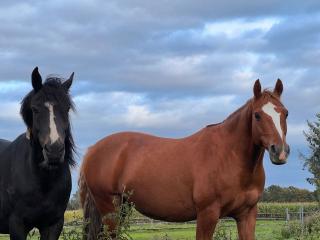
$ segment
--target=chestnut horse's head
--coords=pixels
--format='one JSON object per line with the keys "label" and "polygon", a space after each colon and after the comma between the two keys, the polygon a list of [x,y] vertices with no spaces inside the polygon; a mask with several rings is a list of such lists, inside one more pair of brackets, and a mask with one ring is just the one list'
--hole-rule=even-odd
{"label": "chestnut horse's head", "polygon": [[254,97],[252,101],[252,131],[253,139],[255,144],[264,147],[269,153],[270,159],[272,163],[278,165],[286,163],[290,150],[289,146],[286,142],[287,125],[286,120],[288,115],[288,111],[285,107],[281,102],[280,98],[283,90],[283,86],[282,81],[278,79],[273,91],[269,91],[267,90],[261,91],[261,85],[258,79],[256,81],[253,89],[254,93]]}

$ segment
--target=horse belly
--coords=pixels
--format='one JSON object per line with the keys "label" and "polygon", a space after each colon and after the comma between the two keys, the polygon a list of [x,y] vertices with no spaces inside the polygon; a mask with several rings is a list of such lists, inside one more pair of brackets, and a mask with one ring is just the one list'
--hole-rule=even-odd
{"label": "horse belly", "polygon": [[[171,222],[184,222],[194,220],[196,217],[196,212],[194,208],[194,206],[190,205],[189,206],[177,202],[168,204],[162,203],[164,202],[159,203],[155,200],[151,200],[150,203],[149,203],[144,200],[143,202],[139,201],[134,201],[135,206],[136,210],[144,215],[153,219]],[[152,206],[153,202],[156,205]]]}
{"label": "horse belly", "polygon": [[196,212],[191,193],[188,189],[183,186],[177,186],[180,184],[175,184],[173,183],[164,185],[158,184],[144,184],[140,182],[140,183],[131,188],[133,191],[131,198],[134,204],[136,209],[141,213],[145,215],[154,219],[166,221],[178,222],[182,222],[196,219]]}

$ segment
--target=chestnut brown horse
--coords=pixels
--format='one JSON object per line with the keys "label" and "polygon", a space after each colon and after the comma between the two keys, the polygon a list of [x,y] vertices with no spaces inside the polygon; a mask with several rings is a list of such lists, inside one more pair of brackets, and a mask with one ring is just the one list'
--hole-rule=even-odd
{"label": "chestnut brown horse", "polygon": [[[84,239],[97,239],[96,235],[102,222],[101,216],[115,212],[114,199],[119,198],[124,189],[133,192],[129,200],[133,202],[138,211],[152,218],[166,221],[183,222],[196,219],[197,223],[196,234],[196,240],[211,240],[219,218],[227,216],[232,217],[237,221],[239,240],[254,240],[257,208],[257,203],[263,191],[265,182],[265,175],[263,165],[263,156],[266,149],[273,164],[285,164],[289,153],[289,147],[286,142],[286,120],[288,112],[280,100],[283,89],[282,81],[278,80],[273,91],[262,90],[258,79],[253,87],[254,97],[232,114],[222,123],[208,126],[193,135],[180,139],[162,138],[140,133],[126,132],[111,135],[101,140],[89,149],[83,161],[80,180],[81,200],[84,207],[85,217],[89,218],[89,224],[86,228],[87,235]],[[111,229],[116,228],[115,223],[107,219],[104,223]]]}

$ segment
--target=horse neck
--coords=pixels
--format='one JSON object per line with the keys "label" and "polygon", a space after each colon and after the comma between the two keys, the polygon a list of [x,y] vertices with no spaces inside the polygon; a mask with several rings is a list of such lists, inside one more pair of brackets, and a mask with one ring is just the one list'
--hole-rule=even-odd
{"label": "horse neck", "polygon": [[252,136],[252,108],[251,99],[247,103],[232,114],[225,120],[223,124],[224,130],[230,137],[227,148],[231,148],[238,157],[238,161],[243,161],[242,163],[247,165],[251,168],[255,169],[257,167],[262,166],[262,162],[264,151],[262,147],[255,145]]}

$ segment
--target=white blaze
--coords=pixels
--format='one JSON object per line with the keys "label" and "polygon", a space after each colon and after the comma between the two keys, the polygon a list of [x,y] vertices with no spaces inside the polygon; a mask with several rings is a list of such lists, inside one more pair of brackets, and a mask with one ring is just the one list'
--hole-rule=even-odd
{"label": "white blaze", "polygon": [[51,144],[55,142],[59,139],[59,135],[57,129],[55,121],[55,117],[53,109],[53,105],[51,103],[47,102],[46,101],[44,105],[48,108],[49,112],[49,122],[50,134],[50,138]]}
{"label": "white blaze", "polygon": [[263,106],[262,109],[263,111],[271,117],[276,128],[279,134],[281,139],[282,139],[283,135],[281,126],[280,121],[280,116],[281,114],[275,110],[275,108],[276,106],[270,102],[269,102]]}

